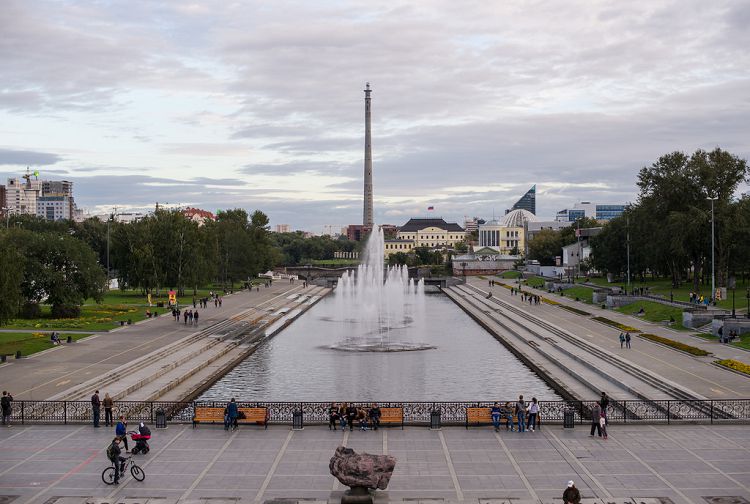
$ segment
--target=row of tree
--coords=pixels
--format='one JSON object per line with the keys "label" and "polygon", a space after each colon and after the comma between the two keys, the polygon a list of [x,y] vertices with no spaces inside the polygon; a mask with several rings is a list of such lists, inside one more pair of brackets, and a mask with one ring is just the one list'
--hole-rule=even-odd
{"label": "row of tree", "polygon": [[627,270],[628,258],[627,251],[629,242],[631,273],[637,277],[653,274],[670,278],[675,287],[691,277],[696,292],[701,279],[710,279],[712,256],[712,220],[714,229],[713,248],[717,286],[726,286],[730,276],[747,274],[750,267],[750,195],[735,196],[740,183],[750,178],[747,161],[718,148],[709,152],[699,150],[691,155],[675,152],[662,156],[650,166],[640,169],[637,183],[639,190],[638,200],[626,210],[625,214],[605,225],[601,233],[592,240],[592,265],[601,271],[623,276]]}
{"label": "row of tree", "polygon": [[81,223],[66,221],[52,222],[29,216],[10,216],[0,234],[0,324],[22,311],[33,316],[39,303],[44,301],[52,305],[54,314],[61,316],[75,316],[80,306],[88,297],[100,301],[107,287],[107,278],[116,278],[121,286],[159,294],[166,288],[175,288],[182,294],[187,289],[196,289],[211,282],[218,282],[230,287],[271,268],[282,257],[269,236],[267,216],[258,210],[249,216],[245,210],[238,209],[220,212],[215,221],[206,221],[202,226],[188,218],[179,210],[157,209],[153,214],[132,223],[89,219]]}

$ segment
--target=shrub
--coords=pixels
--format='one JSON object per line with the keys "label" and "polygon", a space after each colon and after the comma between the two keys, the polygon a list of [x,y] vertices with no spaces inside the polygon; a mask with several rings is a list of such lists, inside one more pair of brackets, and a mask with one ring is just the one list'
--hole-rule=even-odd
{"label": "shrub", "polygon": [[80,317],[81,313],[81,309],[79,306],[75,305],[59,304],[61,305],[53,305],[51,311],[53,318],[66,319],[71,319]]}
{"label": "shrub", "polygon": [[36,319],[41,317],[42,311],[41,306],[37,303],[27,302],[23,304],[21,311],[21,317],[25,319]]}
{"label": "shrub", "polygon": [[641,331],[640,330],[620,323],[612,320],[605,317],[598,316],[591,319],[608,325],[609,325],[618,329],[625,332],[637,333]]}
{"label": "shrub", "polygon": [[715,361],[715,364],[717,364],[742,373],[750,375],[750,366],[741,362],[731,359],[724,359]]}
{"label": "shrub", "polygon": [[550,299],[542,297],[541,300],[544,303],[555,306],[564,306],[560,304],[560,303]]}
{"label": "shrub", "polygon": [[710,353],[700,348],[695,347],[676,341],[649,333],[643,333],[639,335],[644,338],[691,354],[697,356],[705,356],[710,355]]}

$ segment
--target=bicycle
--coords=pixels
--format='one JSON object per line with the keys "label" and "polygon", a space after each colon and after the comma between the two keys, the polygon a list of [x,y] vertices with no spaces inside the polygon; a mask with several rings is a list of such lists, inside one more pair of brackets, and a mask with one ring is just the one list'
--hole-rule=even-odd
{"label": "bicycle", "polygon": [[[132,460],[132,456],[125,457],[125,460],[123,474],[128,467],[130,468],[130,472],[134,479],[140,482],[145,479],[145,471]],[[115,481],[115,473],[116,469],[114,465],[111,465],[103,470],[101,478],[106,485],[113,485]]]}

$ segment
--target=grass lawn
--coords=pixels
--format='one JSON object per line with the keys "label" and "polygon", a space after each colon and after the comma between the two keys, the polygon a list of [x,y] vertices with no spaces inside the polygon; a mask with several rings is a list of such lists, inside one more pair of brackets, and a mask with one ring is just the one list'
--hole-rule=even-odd
{"label": "grass lawn", "polygon": [[[0,354],[5,354],[7,355],[14,354],[20,349],[22,355],[25,356],[54,347],[50,339],[51,331],[47,332],[22,333],[4,332],[0,332]],[[75,340],[90,336],[90,334],[82,333],[70,333],[68,334],[61,334],[60,337],[64,342],[69,335]]]}
{"label": "grass lawn", "polygon": [[739,337],[739,341],[735,340],[734,342],[730,343],[730,345],[742,348],[748,350],[750,350],[750,334],[744,334]]}
{"label": "grass lawn", "polygon": [[682,309],[680,308],[669,306],[657,302],[647,301],[638,301],[633,303],[616,309],[619,312],[635,316],[642,307],[645,313],[639,317],[652,322],[659,323],[665,321],[669,321],[671,316],[675,321],[670,327],[681,330],[687,330],[682,324]]}
{"label": "grass lawn", "polygon": [[495,275],[500,278],[507,279],[516,279],[521,277],[522,273],[519,271],[511,270],[513,271],[506,271],[499,275]]}
{"label": "grass lawn", "polygon": [[[655,295],[661,295],[667,300],[672,292],[674,301],[680,301],[689,302],[689,294],[693,289],[692,281],[685,282],[678,288],[672,288],[670,279],[658,279],[654,280],[648,279],[643,282],[638,281],[634,278],[631,278],[631,287],[649,287],[650,294]],[[737,310],[747,306],[746,293],[747,285],[739,278],[737,278],[736,298],[735,301]],[[606,287],[621,286],[625,286],[626,282],[624,281],[610,283],[603,277],[591,277],[588,282]],[[727,290],[727,299],[717,302],[717,306],[726,309],[731,309],[732,305],[732,290]],[[706,296],[710,295],[710,283],[707,285],[699,285],[699,294]]]}
{"label": "grass lawn", "polygon": [[[73,319],[56,319],[51,316],[51,307],[47,305],[42,305],[42,317],[37,319],[13,319],[3,328],[10,329],[41,329],[49,331],[54,330],[109,330],[119,326],[121,321],[131,320],[135,322],[145,319],[145,309],[130,305],[86,305],[82,307],[81,317]],[[161,315],[166,313],[166,309],[156,309]]]}
{"label": "grass lawn", "polygon": [[579,300],[589,304],[593,303],[593,294],[594,290],[592,288],[580,286],[576,286],[568,289],[564,289],[563,292],[566,297],[575,299],[577,297]]}
{"label": "grass lawn", "polygon": [[[147,296],[139,290],[113,290],[106,293],[103,298],[102,305],[131,305],[147,307],[148,303]],[[223,293],[223,288],[219,286],[211,286],[198,289],[196,298],[208,297],[211,291]],[[186,289],[184,296],[177,296],[178,302],[183,305],[192,304],[193,294],[193,289]],[[162,289],[159,296],[152,294],[152,303],[154,306],[158,302],[168,303],[168,293],[169,289]],[[91,297],[85,301],[84,306],[91,305],[96,305],[96,303]],[[263,280],[258,279],[254,279],[252,283],[257,284],[263,283]],[[240,284],[235,282],[235,291],[240,289]]]}
{"label": "grass lawn", "polygon": [[544,286],[545,280],[541,277],[531,277],[524,282],[530,287],[541,288]]}

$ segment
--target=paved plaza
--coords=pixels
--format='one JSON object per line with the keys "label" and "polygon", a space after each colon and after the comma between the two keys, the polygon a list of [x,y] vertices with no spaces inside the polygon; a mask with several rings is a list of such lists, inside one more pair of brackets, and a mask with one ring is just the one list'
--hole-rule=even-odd
{"label": "paved plaza", "polygon": [[294,432],[288,426],[246,427],[227,433],[219,426],[170,425],[166,430],[154,430],[151,454],[135,456],[147,475],[141,484],[128,475],[119,486],[106,486],[99,476],[107,464],[105,449],[112,436],[110,429],[78,426],[16,426],[0,430],[0,503],[151,503],[170,504],[174,502],[241,503],[279,501],[338,501],[344,489],[329,473],[328,462],[338,444],[375,454],[387,453],[399,459],[388,489],[376,493],[376,502],[469,502],[487,504],[538,502],[559,502],[567,480],[574,479],[586,502],[741,503],[750,501],[750,428],[742,425],[611,425],[609,440],[589,437],[586,425],[567,430],[556,424],[522,434],[502,430],[498,435],[488,427],[448,427],[436,432],[423,427],[390,428],[377,431],[332,432],[323,426],[310,426]]}

